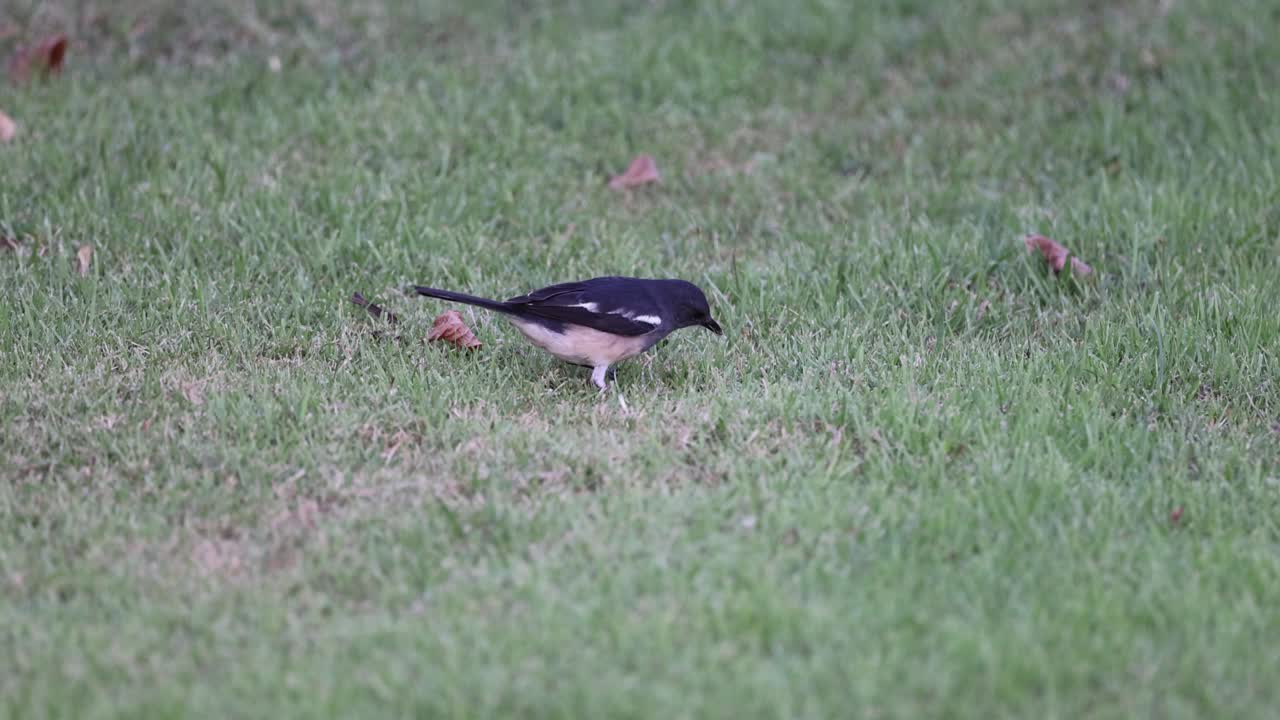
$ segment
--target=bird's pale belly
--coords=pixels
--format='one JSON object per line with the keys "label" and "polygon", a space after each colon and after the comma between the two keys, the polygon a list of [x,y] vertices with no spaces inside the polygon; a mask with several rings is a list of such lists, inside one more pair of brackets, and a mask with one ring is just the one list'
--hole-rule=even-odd
{"label": "bird's pale belly", "polygon": [[654,333],[637,336],[620,336],[577,325],[566,325],[563,333],[553,331],[537,323],[511,318],[511,322],[535,345],[560,359],[571,363],[596,367],[611,365],[644,352],[659,338]]}

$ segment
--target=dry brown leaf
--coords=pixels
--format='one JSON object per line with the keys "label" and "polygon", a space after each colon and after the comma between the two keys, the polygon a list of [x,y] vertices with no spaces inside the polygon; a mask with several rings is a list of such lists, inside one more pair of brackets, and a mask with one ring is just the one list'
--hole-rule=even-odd
{"label": "dry brown leaf", "polygon": [[94,251],[91,245],[86,244],[81,246],[77,252],[78,266],[78,272],[81,277],[85,277],[88,275]]}
{"label": "dry brown leaf", "polygon": [[8,143],[12,141],[17,131],[17,123],[0,109],[0,143]]}
{"label": "dry brown leaf", "polygon": [[1091,275],[1094,271],[1092,267],[1073,255],[1061,244],[1045,236],[1033,233],[1025,236],[1024,241],[1029,251],[1038,251],[1053,270],[1055,274],[1061,272],[1065,266],[1068,258],[1070,258],[1073,275],[1080,277]]}
{"label": "dry brown leaf", "polygon": [[431,341],[443,340],[465,349],[476,349],[481,347],[481,343],[463,321],[459,312],[455,310],[449,310],[436,317],[427,339]]}
{"label": "dry brown leaf", "polygon": [[38,57],[41,61],[46,72],[53,74],[59,74],[62,70],[68,44],[68,39],[66,35],[59,35],[51,38],[41,45],[38,51]]}
{"label": "dry brown leaf", "polygon": [[30,77],[32,70],[37,70],[45,76],[61,74],[68,46],[68,37],[64,34],[58,34],[50,37],[34,47],[21,48],[15,52],[10,62],[9,72],[10,80],[17,84],[25,83]]}
{"label": "dry brown leaf", "polygon": [[660,176],[654,158],[646,153],[636,156],[624,173],[611,179],[609,183],[610,188],[616,190],[624,190],[650,183],[659,182]]}

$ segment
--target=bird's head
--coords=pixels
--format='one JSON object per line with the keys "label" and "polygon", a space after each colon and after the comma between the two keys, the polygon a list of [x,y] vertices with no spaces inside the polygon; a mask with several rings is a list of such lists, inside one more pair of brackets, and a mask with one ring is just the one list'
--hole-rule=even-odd
{"label": "bird's head", "polygon": [[672,296],[677,327],[687,327],[699,325],[718,335],[723,333],[721,326],[712,317],[708,301],[703,291],[697,286],[692,283],[681,280],[673,280],[673,291]]}

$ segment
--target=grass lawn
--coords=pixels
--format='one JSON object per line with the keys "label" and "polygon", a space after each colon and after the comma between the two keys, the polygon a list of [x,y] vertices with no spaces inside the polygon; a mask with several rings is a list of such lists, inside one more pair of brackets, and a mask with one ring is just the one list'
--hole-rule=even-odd
{"label": "grass lawn", "polygon": [[[59,30],[73,39],[62,76],[20,85],[0,80],[0,108],[20,126],[0,159],[0,276],[0,717],[1271,718],[1280,706],[1280,50],[1276,0],[679,1],[339,2],[332,0],[5,0],[0,54]],[[422,340],[445,303],[403,294],[412,282],[505,298],[550,283],[607,274],[686,277],[706,288],[726,336],[686,329],[617,373],[630,409],[590,386],[587,372],[533,350],[502,318],[460,307],[484,347],[474,353]],[[1055,277],[1021,242],[1033,230],[1058,239],[1097,270],[1093,278]],[[639,152],[655,156],[663,181],[626,194],[605,186]],[[397,327],[374,320],[347,300],[355,290],[401,315]],[[82,278],[75,257],[85,243],[95,250]]]}

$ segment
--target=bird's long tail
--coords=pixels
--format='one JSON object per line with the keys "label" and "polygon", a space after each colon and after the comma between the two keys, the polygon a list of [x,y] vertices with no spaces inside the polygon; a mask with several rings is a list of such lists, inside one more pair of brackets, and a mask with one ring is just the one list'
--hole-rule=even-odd
{"label": "bird's long tail", "polygon": [[443,300],[476,306],[499,312],[510,313],[511,309],[504,303],[497,301],[455,292],[422,286],[415,286],[416,292],[421,295]]}

